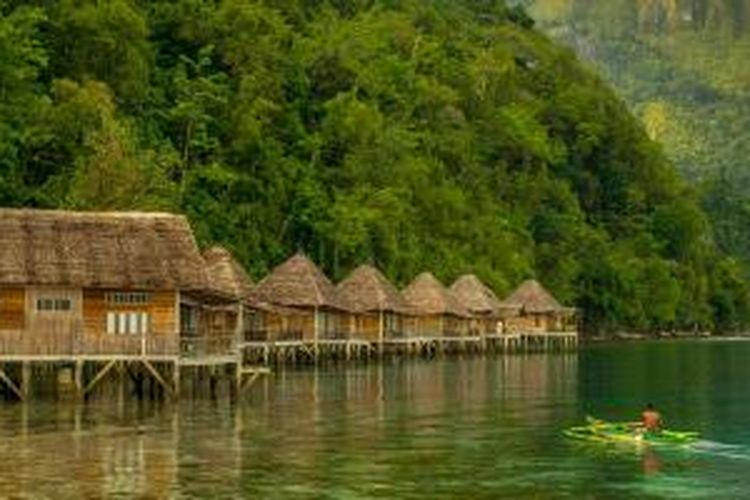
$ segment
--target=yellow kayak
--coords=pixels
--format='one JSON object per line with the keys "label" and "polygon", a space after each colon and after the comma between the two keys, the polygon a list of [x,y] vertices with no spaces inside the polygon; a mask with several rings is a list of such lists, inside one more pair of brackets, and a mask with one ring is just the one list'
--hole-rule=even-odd
{"label": "yellow kayak", "polygon": [[699,439],[699,433],[691,431],[677,431],[664,429],[657,431],[645,431],[639,424],[627,422],[614,423],[588,417],[586,426],[575,426],[565,430],[564,434],[571,438],[591,441],[610,442],[618,442],[675,445],[691,444]]}

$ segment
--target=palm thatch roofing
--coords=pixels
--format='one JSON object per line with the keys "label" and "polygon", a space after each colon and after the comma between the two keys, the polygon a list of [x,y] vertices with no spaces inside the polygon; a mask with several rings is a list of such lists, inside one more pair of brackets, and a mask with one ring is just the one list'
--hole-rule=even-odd
{"label": "palm thatch roofing", "polygon": [[445,287],[435,276],[428,272],[425,272],[416,277],[402,292],[403,296],[410,308],[411,313],[417,315],[451,315],[459,317],[469,317],[470,313],[459,301],[450,290]]}
{"label": "palm thatch roofing", "polygon": [[501,303],[505,306],[519,309],[525,312],[542,314],[556,312],[572,312],[574,309],[562,306],[537,280],[527,280],[520,285],[513,293]]}
{"label": "palm thatch roofing", "polygon": [[465,308],[469,310],[472,314],[490,316],[497,316],[504,309],[500,301],[492,290],[483,283],[478,277],[473,274],[468,274],[460,277],[451,285],[450,289],[453,294]]}
{"label": "palm thatch roofing", "polygon": [[188,222],[184,216],[162,213],[122,212],[81,212],[0,208],[0,285],[38,285],[86,288],[153,289],[203,290],[206,285],[205,265]]}
{"label": "palm thatch roofing", "polygon": [[362,265],[351,272],[349,276],[339,283],[337,288],[341,295],[347,298],[354,312],[386,312],[405,313],[408,307],[404,299],[395,286],[389,282],[379,270],[369,265]]}
{"label": "palm thatch roofing", "polygon": [[351,308],[347,301],[342,297],[330,281],[312,261],[302,253],[298,253],[278,266],[259,283],[253,295],[257,301],[278,305],[292,307],[321,307],[349,311]]}
{"label": "palm thatch roofing", "polygon": [[250,294],[253,288],[253,284],[247,273],[243,267],[228,250],[220,246],[213,246],[203,252],[203,257],[206,262],[206,266],[208,282],[208,287],[211,291],[239,300],[246,299]]}

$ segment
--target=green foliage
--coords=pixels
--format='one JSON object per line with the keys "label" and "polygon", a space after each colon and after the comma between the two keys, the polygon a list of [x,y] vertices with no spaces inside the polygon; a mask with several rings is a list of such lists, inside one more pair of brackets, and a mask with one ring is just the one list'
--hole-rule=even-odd
{"label": "green foliage", "polygon": [[750,248],[743,235],[750,234],[746,207],[750,202],[750,179],[747,166],[750,155],[750,123],[747,110],[750,105],[750,71],[747,62],[750,58],[750,0],[609,0],[605,2],[590,0],[525,0],[541,27],[576,49],[585,57],[591,60],[614,85],[643,123],[650,137],[662,143],[667,154],[685,177],[697,183],[716,243],[726,252],[736,255],[746,274],[750,277]]}
{"label": "green foliage", "polygon": [[305,249],[337,280],[360,262],[373,262],[401,285],[426,268],[448,281],[465,272],[475,272],[502,294],[529,275],[539,277],[565,302],[583,307],[588,330],[691,328],[741,329],[749,319],[748,292],[735,263],[713,245],[702,209],[637,122],[601,81],[580,66],[571,54],[537,33],[525,12],[497,0],[336,2],[233,0],[185,0],[142,3],[121,0],[110,2],[40,2],[41,8],[0,7],[0,150],[0,201],[7,205],[63,206],[90,209],[158,209],[183,211],[190,217],[200,242],[228,245],[257,278],[296,249]]}

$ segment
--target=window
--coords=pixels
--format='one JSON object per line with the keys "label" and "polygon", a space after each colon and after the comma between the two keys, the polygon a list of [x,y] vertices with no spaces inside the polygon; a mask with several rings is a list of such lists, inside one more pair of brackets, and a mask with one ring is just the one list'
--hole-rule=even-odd
{"label": "window", "polygon": [[198,326],[199,320],[198,313],[198,309],[185,304],[180,304],[180,322],[181,334],[186,335],[198,335]]}
{"label": "window", "polygon": [[66,312],[72,310],[72,301],[68,299],[39,298],[41,299],[37,299],[37,312]]}
{"label": "window", "polygon": [[400,332],[402,326],[400,317],[393,313],[389,312],[384,314],[384,328],[385,332]]}
{"label": "window", "polygon": [[109,311],[107,315],[106,323],[107,333],[113,335],[140,335],[148,333],[150,329],[150,315],[145,312],[115,312]]}
{"label": "window", "polygon": [[122,304],[126,305],[139,304],[145,304],[151,302],[151,294],[147,292],[110,292],[106,294],[106,301],[111,304]]}

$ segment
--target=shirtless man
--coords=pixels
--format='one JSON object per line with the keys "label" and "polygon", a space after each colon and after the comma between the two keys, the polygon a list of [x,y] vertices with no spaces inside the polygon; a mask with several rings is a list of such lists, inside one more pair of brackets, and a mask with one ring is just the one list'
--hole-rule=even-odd
{"label": "shirtless man", "polygon": [[661,416],[659,412],[655,410],[652,404],[648,404],[643,412],[641,416],[641,422],[643,427],[646,432],[658,432],[661,428]]}

